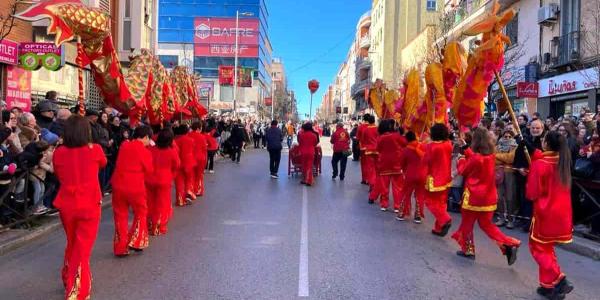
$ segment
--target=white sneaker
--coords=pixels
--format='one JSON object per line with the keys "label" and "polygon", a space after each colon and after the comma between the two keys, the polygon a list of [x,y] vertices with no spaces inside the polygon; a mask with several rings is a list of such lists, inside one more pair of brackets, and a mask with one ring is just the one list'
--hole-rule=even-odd
{"label": "white sneaker", "polygon": [[382,208],[379,209],[383,212],[387,211],[387,208],[382,207]]}
{"label": "white sneaker", "polygon": [[49,209],[44,206],[40,206],[38,207],[33,211],[33,215],[41,215],[47,212]]}
{"label": "white sneaker", "polygon": [[399,210],[398,209],[394,209],[394,213],[397,213],[395,214],[399,213]]}
{"label": "white sneaker", "polygon": [[277,176],[275,175],[271,175],[269,176],[273,179],[277,179]]}
{"label": "white sneaker", "polygon": [[209,173],[212,174],[214,173],[214,170],[210,170]]}

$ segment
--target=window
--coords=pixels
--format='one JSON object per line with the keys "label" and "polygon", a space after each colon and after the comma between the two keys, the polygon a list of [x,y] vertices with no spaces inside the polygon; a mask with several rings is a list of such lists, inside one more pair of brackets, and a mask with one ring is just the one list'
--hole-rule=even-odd
{"label": "window", "polygon": [[176,66],[178,66],[178,62],[179,58],[177,55],[159,55],[159,59],[162,65],[166,67],[167,68],[172,68]]}
{"label": "window", "polygon": [[436,11],[437,9],[437,0],[427,0],[426,6],[427,5],[426,9],[429,11]]}
{"label": "window", "polygon": [[130,0],[126,0],[125,2],[125,6],[123,33],[123,42],[122,49],[126,51],[131,49],[132,44],[131,41],[131,8],[131,2]]}
{"label": "window", "polygon": [[514,45],[518,44],[518,14],[516,14],[514,18],[509,22],[505,28],[505,32],[506,36],[508,36],[510,40],[512,45]]}

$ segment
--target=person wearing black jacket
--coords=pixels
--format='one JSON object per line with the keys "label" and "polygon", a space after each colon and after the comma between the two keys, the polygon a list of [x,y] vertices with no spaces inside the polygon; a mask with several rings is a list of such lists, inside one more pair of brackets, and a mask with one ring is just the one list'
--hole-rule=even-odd
{"label": "person wearing black jacket", "polygon": [[242,148],[244,143],[245,139],[244,129],[241,124],[241,120],[237,120],[232,127],[231,132],[231,136],[229,137],[229,141],[232,147],[232,154],[231,159],[239,164],[240,162]]}
{"label": "person wearing black jacket", "polygon": [[354,125],[350,133],[350,135],[352,142],[352,151],[353,161],[359,161],[360,155],[360,150],[359,143],[357,138],[358,124],[354,124]]}
{"label": "person wearing black jacket", "polygon": [[526,148],[531,158],[536,149],[542,150],[542,138],[544,135],[544,124],[539,120],[533,120],[530,125],[530,133],[522,137],[520,136],[517,137],[518,146],[516,150],[513,165],[514,168],[519,171],[515,174],[515,182],[517,202],[520,206],[519,215],[522,219],[519,225],[523,231],[528,232],[530,227],[533,210],[532,203],[525,198],[525,187],[527,179],[527,175],[526,170],[529,169],[529,163],[526,156],[525,150]]}
{"label": "person wearing black jacket", "polygon": [[265,137],[267,144],[267,149],[269,153],[270,161],[269,165],[270,169],[271,178],[276,179],[278,178],[278,173],[281,157],[283,134],[281,130],[278,126],[278,122],[276,120],[272,120],[270,128],[266,130]]}

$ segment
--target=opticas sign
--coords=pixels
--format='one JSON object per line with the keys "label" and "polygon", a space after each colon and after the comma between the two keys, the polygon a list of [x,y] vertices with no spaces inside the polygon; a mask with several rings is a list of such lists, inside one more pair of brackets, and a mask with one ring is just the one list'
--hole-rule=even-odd
{"label": "opticas sign", "polygon": [[539,97],[546,97],[569,93],[577,92],[596,88],[596,84],[599,74],[595,68],[591,68],[564,74],[546,79],[539,80]]}
{"label": "opticas sign", "polygon": [[258,37],[259,23],[258,19],[239,19],[239,26],[236,30],[236,18],[215,18],[197,17],[194,22],[195,28],[195,43],[210,44],[235,44],[236,31],[239,33],[239,43],[247,45],[258,45]]}

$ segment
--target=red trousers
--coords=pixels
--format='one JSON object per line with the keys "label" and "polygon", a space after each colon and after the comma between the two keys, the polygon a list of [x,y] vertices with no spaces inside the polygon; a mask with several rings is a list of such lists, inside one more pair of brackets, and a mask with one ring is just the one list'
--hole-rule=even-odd
{"label": "red trousers", "polygon": [[553,288],[566,276],[562,273],[558,263],[554,248],[556,243],[541,243],[531,239],[529,241],[529,247],[531,255],[538,264],[539,268],[539,276],[540,286],[547,288]]}
{"label": "red trousers", "polygon": [[424,181],[410,181],[406,180],[402,189],[402,202],[401,200],[400,210],[403,216],[411,216],[411,207],[412,197],[413,191],[415,196],[415,216],[419,216],[420,218],[424,218],[424,211],[425,193],[426,193]]}
{"label": "red trousers", "polygon": [[503,253],[504,253],[504,246],[512,247],[520,245],[520,241],[506,235],[494,224],[492,222],[494,212],[480,212],[462,209],[461,214],[462,218],[460,226],[456,232],[451,237],[456,240],[464,253],[470,255],[475,255],[475,249],[473,231],[474,225],[477,220],[479,226],[486,235],[497,243]]}
{"label": "red trousers", "polygon": [[[379,183],[380,179],[380,177],[375,171],[375,177],[374,182],[378,184],[371,185],[371,183],[369,183],[370,189],[368,199],[371,200],[375,201],[376,200],[380,197],[381,193],[381,183]],[[389,195],[389,190],[388,193]]]}
{"label": "red trousers", "polygon": [[203,196],[204,192],[204,173],[206,166],[207,162],[205,158],[204,160],[198,162],[197,166],[194,169],[194,185],[193,189],[196,195],[201,196]]}
{"label": "red trousers", "polygon": [[395,210],[400,209],[401,198],[402,194],[402,188],[404,179],[403,175],[399,174],[392,175],[382,175],[378,176],[379,185],[378,189],[381,197],[380,200],[380,206],[383,208],[388,208],[389,204],[389,200],[390,184],[392,187],[392,193],[394,200],[394,204],[393,206]]}
{"label": "red trousers", "polygon": [[314,154],[301,154],[302,166],[303,182],[313,185],[313,168],[314,164],[315,156]]}
{"label": "red trousers", "polygon": [[172,215],[171,196],[171,184],[167,185],[147,185],[148,213],[149,235],[155,235],[166,234],[168,229],[167,225]]}
{"label": "red trousers", "polygon": [[65,208],[60,210],[60,216],[65,233],[67,242],[65,251],[64,264],[62,270],[62,278],[65,289],[65,299],[89,299],[91,291],[91,283],[92,279],[90,267],[90,258],[93,246],[97,236],[100,220],[101,211],[99,206],[94,212],[86,211],[81,211]]}
{"label": "red trousers", "polygon": [[449,222],[451,222],[451,218],[447,211],[447,206],[448,190],[443,190],[445,191],[433,192],[426,191],[425,195],[425,199],[426,205],[429,210],[436,220],[434,226],[434,232],[441,232],[443,226]]}
{"label": "red trousers", "polygon": [[367,180],[367,168],[365,164],[366,164],[366,158],[365,152],[364,150],[360,150],[360,157],[361,175],[361,181],[366,182]]}
{"label": "red trousers", "polygon": [[195,181],[194,183],[195,177],[194,168],[190,169],[185,169],[181,168],[175,178],[176,192],[176,206],[184,206],[185,204],[186,195],[193,195],[197,194],[194,191]]}
{"label": "red trousers", "polygon": [[[127,190],[113,189],[113,195],[112,202],[115,226],[115,234],[113,242],[114,252],[115,255],[124,255],[129,253],[128,248],[143,249],[148,247],[147,201],[145,192],[131,192]],[[133,209],[134,217],[131,226],[128,231],[129,206]]]}
{"label": "red trousers", "polygon": [[370,186],[372,190],[375,189],[378,184],[377,175],[377,165],[378,155],[365,155],[363,159],[362,160],[364,163],[364,172],[366,177],[365,179],[366,181]]}

